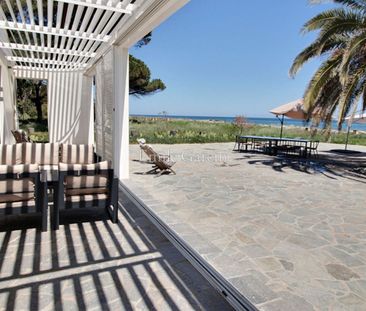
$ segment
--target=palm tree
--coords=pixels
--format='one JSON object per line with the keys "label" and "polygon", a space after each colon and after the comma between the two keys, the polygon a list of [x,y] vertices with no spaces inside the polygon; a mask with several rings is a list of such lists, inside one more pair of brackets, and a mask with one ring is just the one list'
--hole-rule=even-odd
{"label": "palm tree", "polygon": [[303,27],[302,32],[306,33],[314,31],[318,32],[317,38],[296,57],[290,70],[290,76],[294,77],[304,64],[311,59],[319,56],[326,57],[313,76],[305,91],[304,98],[304,107],[315,122],[325,121],[329,129],[332,118],[338,107],[338,125],[340,129],[346,115],[355,112],[361,99],[363,111],[366,109],[366,0],[332,0],[342,6],[324,11],[308,21]]}

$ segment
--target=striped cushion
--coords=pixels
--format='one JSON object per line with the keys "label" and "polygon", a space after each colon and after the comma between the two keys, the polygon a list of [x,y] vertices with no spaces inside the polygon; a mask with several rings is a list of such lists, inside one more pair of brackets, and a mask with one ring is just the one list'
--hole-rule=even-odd
{"label": "striped cushion", "polygon": [[71,164],[92,164],[94,161],[94,152],[93,145],[72,145],[62,144],[61,149],[61,160],[60,162]]}
{"label": "striped cushion", "polygon": [[78,196],[82,195],[99,194],[105,194],[109,191],[105,188],[102,188],[99,187],[95,188],[88,188],[70,189],[66,189],[66,196],[73,196],[77,195]]}
{"label": "striped cushion", "polygon": [[[35,183],[32,178],[10,179],[3,180],[0,181],[0,203],[14,202],[23,201],[34,199],[34,191]],[[5,165],[0,165],[0,174],[11,173],[22,173],[27,172],[31,173],[38,172],[38,164],[34,164],[30,165],[15,165],[11,166]]]}
{"label": "striped cushion", "polygon": [[107,194],[90,194],[86,195],[78,195],[68,196],[66,197],[66,201],[69,203],[83,202],[90,201],[103,200],[107,200],[108,197]]}
{"label": "striped cushion", "polygon": [[14,193],[0,194],[0,203],[15,202],[33,200],[34,198],[34,192],[24,192],[20,193]]}
{"label": "striped cushion", "polygon": [[43,165],[57,165],[59,162],[59,148],[60,148],[58,143],[23,143],[22,151],[23,155],[23,163],[30,164],[36,163]]}
{"label": "striped cushion", "polygon": [[37,164],[22,164],[18,165],[0,165],[0,174],[13,173],[18,173],[20,174],[26,172],[31,173],[35,173],[39,171],[39,165]]}
{"label": "striped cushion", "polygon": [[0,145],[0,164],[3,165],[11,165],[22,164],[22,144],[14,144],[12,145]]}
{"label": "striped cushion", "polygon": [[107,193],[108,177],[106,172],[100,172],[100,170],[106,170],[111,167],[111,163],[107,161],[97,163],[93,164],[71,164],[59,163],[59,171],[80,171],[84,170],[88,171],[95,172],[95,175],[70,176],[66,176],[65,181],[66,195],[69,196],[79,195],[98,194],[102,194]]}
{"label": "striped cushion", "polygon": [[100,162],[91,164],[72,164],[59,162],[59,171],[80,171],[84,170],[89,171],[95,171],[106,170],[111,168],[111,162],[109,161],[104,161]]}
{"label": "striped cushion", "polygon": [[13,179],[9,179],[0,181],[0,194],[20,193],[21,192],[34,192],[34,185],[35,187],[34,181],[30,178],[25,178],[17,180]]}
{"label": "striped cushion", "polygon": [[65,179],[65,188],[67,189],[71,189],[90,188],[107,187],[108,181],[107,177],[104,175],[97,175],[95,176],[67,176]]}

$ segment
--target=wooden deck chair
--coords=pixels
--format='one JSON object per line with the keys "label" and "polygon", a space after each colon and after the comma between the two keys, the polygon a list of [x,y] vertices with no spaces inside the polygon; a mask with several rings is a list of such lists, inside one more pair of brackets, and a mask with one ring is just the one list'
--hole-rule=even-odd
{"label": "wooden deck chair", "polygon": [[24,130],[18,129],[20,130],[13,130],[11,131],[16,141],[16,143],[32,142],[27,134]]}
{"label": "wooden deck chair", "polygon": [[162,155],[155,152],[151,146],[147,144],[141,144],[140,142],[140,147],[146,154],[154,164],[153,168],[144,174],[149,174],[158,173],[157,177],[163,174],[167,173],[171,173],[176,174],[172,167],[175,163],[176,162],[172,161],[168,155]]}

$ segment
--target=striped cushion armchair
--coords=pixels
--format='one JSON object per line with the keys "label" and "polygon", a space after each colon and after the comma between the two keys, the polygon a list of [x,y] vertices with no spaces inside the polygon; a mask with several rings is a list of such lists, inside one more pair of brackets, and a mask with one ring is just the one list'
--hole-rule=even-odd
{"label": "striped cushion armchair", "polygon": [[57,143],[22,143],[22,163],[27,164],[39,164],[39,168],[41,175],[41,180],[46,182],[54,182],[58,180],[58,173],[59,153],[60,145]]}
{"label": "striped cushion armchair", "polygon": [[114,177],[113,169],[108,161],[91,164],[79,164],[59,163],[59,181],[55,193],[55,205],[52,214],[52,226],[55,231],[59,226],[59,215],[61,210],[73,208],[77,207],[81,208],[86,207],[104,207],[114,224],[118,219],[117,215],[118,211],[118,179]]}
{"label": "striped cushion armchair", "polygon": [[0,214],[5,216],[18,214],[41,213],[42,221],[42,231],[47,231],[47,212],[46,183],[42,183],[40,180],[40,174],[38,164],[31,164],[29,165],[0,165]]}

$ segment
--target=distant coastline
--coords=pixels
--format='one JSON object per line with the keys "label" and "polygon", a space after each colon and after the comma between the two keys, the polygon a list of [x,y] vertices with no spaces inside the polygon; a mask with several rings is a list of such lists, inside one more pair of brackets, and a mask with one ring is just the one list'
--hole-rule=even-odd
{"label": "distant coastline", "polygon": [[[165,116],[161,115],[144,115],[134,114],[130,117],[136,117],[159,118],[164,118],[185,120],[200,121],[215,122],[219,122],[232,123],[236,117],[205,116],[192,116],[170,115]],[[264,117],[260,118],[250,117],[246,117],[247,121],[253,124],[262,125],[279,126],[280,124],[279,120],[275,117],[271,118],[266,118]],[[285,119],[285,126],[306,127],[310,125],[305,122],[300,120],[289,119]],[[352,130],[366,131],[366,124],[353,124]],[[332,127],[335,131],[337,129],[337,125],[335,121],[333,121]],[[343,126],[343,130],[345,130],[345,126]]]}

